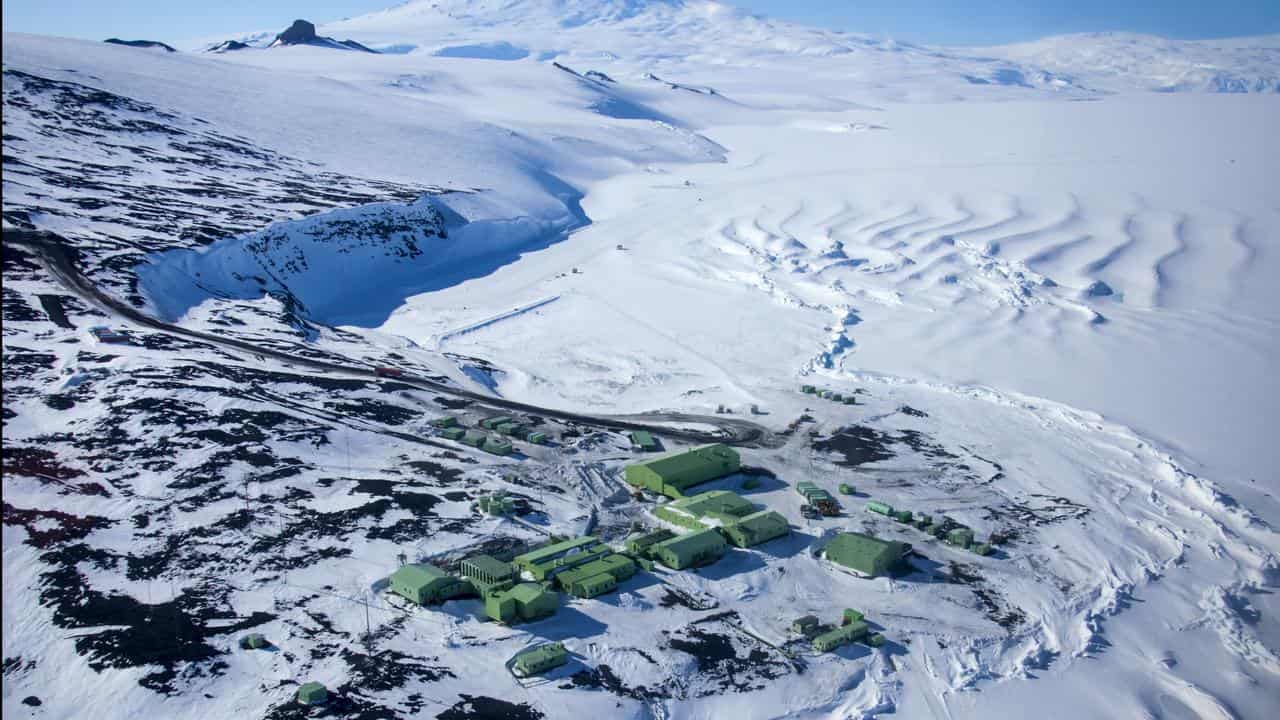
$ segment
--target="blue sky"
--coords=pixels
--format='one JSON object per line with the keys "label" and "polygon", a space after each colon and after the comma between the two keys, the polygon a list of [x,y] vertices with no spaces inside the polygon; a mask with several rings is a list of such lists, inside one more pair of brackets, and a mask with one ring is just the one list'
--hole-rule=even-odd
{"label": "blue sky", "polygon": [[[1280,32],[1280,0],[1171,0],[1142,2],[1133,0],[868,0],[738,0],[734,4],[757,13],[838,29],[882,35],[905,41],[946,44],[990,44],[1019,41],[1061,33],[1113,30],[1144,32],[1179,38],[1222,37]],[[242,31],[285,27],[296,16],[321,22],[359,14],[397,4],[395,0],[118,0],[3,0],[3,23],[5,31],[21,31],[100,39],[112,36],[176,41]]]}

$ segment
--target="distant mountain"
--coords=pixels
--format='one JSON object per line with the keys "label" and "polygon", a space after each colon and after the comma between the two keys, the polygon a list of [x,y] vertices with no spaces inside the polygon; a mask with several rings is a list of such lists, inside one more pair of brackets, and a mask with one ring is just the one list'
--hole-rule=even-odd
{"label": "distant mountain", "polygon": [[117,38],[109,38],[103,41],[106,43],[122,45],[131,47],[146,48],[157,48],[162,49],[168,52],[176,52],[176,49],[162,42],[147,40],[124,40]]}
{"label": "distant mountain", "polygon": [[1132,87],[1161,92],[1191,91],[1240,93],[1249,92],[1280,93],[1280,35],[1211,40],[1183,41],[1142,34],[1113,32],[1063,35],[1035,41],[983,49],[979,51],[1009,60],[1031,64],[1053,71],[1088,77],[1093,84],[1101,86]]}

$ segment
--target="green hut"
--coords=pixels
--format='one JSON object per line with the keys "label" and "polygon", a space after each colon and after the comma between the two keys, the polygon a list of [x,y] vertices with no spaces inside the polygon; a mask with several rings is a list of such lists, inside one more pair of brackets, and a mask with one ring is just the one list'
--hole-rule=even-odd
{"label": "green hut", "polygon": [[727,545],[723,537],[714,528],[687,533],[656,544],[652,549],[652,557],[671,569],[678,570],[715,563],[727,550]]}
{"label": "green hut", "polygon": [[544,644],[534,648],[522,651],[515,656],[511,671],[518,677],[524,678],[543,673],[556,667],[562,666],[568,662],[568,654],[563,644],[556,642]]}
{"label": "green hut", "polygon": [[310,706],[324,703],[328,697],[327,689],[324,685],[318,682],[312,681],[303,684],[298,689],[296,697],[298,703],[304,705]]}

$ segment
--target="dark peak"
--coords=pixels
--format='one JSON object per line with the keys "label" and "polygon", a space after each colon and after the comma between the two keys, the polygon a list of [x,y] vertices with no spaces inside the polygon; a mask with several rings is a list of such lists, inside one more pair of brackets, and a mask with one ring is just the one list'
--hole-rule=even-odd
{"label": "dark peak", "polygon": [[147,40],[124,40],[117,38],[109,38],[103,41],[106,43],[122,45],[131,47],[150,48],[160,48],[168,52],[176,52],[176,49],[162,42]]}
{"label": "dark peak", "polygon": [[305,20],[299,19],[294,21],[290,27],[283,32],[277,35],[276,41],[282,44],[303,44],[314,43],[317,39],[315,24]]}
{"label": "dark peak", "polygon": [[208,49],[208,52],[220,53],[225,52],[246,49],[250,47],[248,44],[235,40],[227,40]]}

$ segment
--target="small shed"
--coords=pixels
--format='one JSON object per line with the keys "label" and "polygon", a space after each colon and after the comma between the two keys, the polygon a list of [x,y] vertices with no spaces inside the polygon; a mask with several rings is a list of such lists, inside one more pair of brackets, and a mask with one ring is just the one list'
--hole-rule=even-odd
{"label": "small shed", "polygon": [[261,633],[251,633],[240,638],[239,645],[242,649],[261,649],[271,647],[269,642]]}
{"label": "small shed", "polygon": [[296,699],[299,704],[311,706],[323,703],[327,700],[328,696],[327,690],[325,686],[318,682],[312,681],[303,684],[298,689]]}
{"label": "small shed", "polygon": [[513,447],[511,443],[495,436],[489,436],[484,439],[481,449],[492,454],[503,456],[510,455],[513,451]]}
{"label": "small shed", "polygon": [[714,529],[706,529],[681,535],[659,543],[653,547],[652,554],[655,559],[671,569],[680,570],[715,563],[727,550],[727,544],[722,536]]}
{"label": "small shed", "polygon": [[821,623],[816,615],[806,615],[794,620],[790,628],[791,632],[795,634],[801,635],[807,638],[811,638],[816,635]]}
{"label": "small shed", "polygon": [[449,440],[458,441],[462,440],[466,434],[466,429],[459,427],[447,427],[441,430],[440,435],[442,437]]}
{"label": "small shed", "polygon": [[544,644],[534,648],[522,651],[515,656],[512,666],[513,673],[518,677],[524,678],[543,673],[556,667],[562,666],[568,662],[568,654],[563,644],[556,642]]}
{"label": "small shed", "polygon": [[438,428],[449,428],[458,426],[458,422],[456,417],[446,415],[429,421],[431,425]]}
{"label": "small shed", "polygon": [[528,434],[526,438],[528,442],[536,444],[544,444],[547,439],[546,433],[539,431],[533,431]]}
{"label": "small shed", "polygon": [[464,435],[460,440],[462,443],[476,447],[483,445],[487,437],[485,433],[473,430],[467,430]]}
{"label": "small shed", "polygon": [[813,646],[816,651],[824,653],[833,651],[843,645],[863,639],[867,636],[869,628],[866,622],[856,621],[821,634],[813,639]]}
{"label": "small shed", "polygon": [[949,531],[946,537],[946,543],[963,548],[968,548],[974,543],[974,533],[970,528],[964,527],[959,527]]}
{"label": "small shed", "polygon": [[441,601],[467,593],[465,584],[440,569],[428,564],[407,564],[396,570],[390,577],[389,591],[420,605]]}
{"label": "small shed", "polygon": [[856,488],[848,483],[840,483],[838,487],[839,493],[847,495],[852,495],[856,493]]}
{"label": "small shed", "polygon": [[485,419],[480,421],[480,426],[489,429],[494,429],[501,424],[514,422],[515,418],[508,416],[498,416]]}

